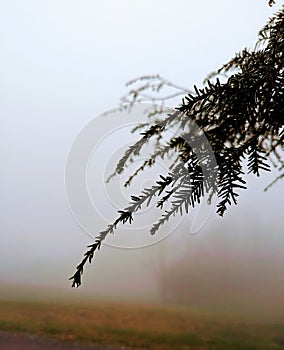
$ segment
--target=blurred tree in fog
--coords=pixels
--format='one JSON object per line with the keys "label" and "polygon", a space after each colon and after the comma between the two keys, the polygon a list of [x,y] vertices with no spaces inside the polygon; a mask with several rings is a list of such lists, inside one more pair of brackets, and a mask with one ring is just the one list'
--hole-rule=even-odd
{"label": "blurred tree in fog", "polygon": [[[160,176],[155,185],[144,189],[141,194],[132,196],[129,205],[119,212],[118,218],[97,236],[94,244],[90,245],[81,263],[77,266],[75,274],[71,278],[73,287],[80,285],[84,266],[87,261],[91,262],[96,251],[108,234],[113,233],[119,223],[132,222],[134,213],[150,203],[153,199],[157,199],[157,207],[164,211],[158,221],[152,225],[150,233],[155,234],[160,227],[174,215],[187,213],[189,208],[195,206],[205,198],[210,202],[214,194],[218,197],[217,213],[222,216],[231,203],[237,204],[238,189],[246,189],[244,177],[245,171],[260,176],[261,171],[269,171],[273,165],[280,173],[273,183],[284,177],[283,141],[284,137],[284,66],[283,62],[284,44],[284,6],[273,16],[259,33],[259,37],[254,50],[245,49],[238,53],[218,70],[207,77],[202,88],[194,87],[193,93],[170,82],[159,76],[145,76],[129,82],[130,90],[119,107],[131,109],[136,103],[149,102],[155,103],[155,108],[148,115],[148,121],[136,127],[134,131],[140,131],[141,138],[133,145],[128,148],[123,156],[118,162],[113,176],[121,173],[140,153],[143,146],[154,138],[156,145],[149,157],[126,182],[124,186],[129,186],[133,178],[148,167],[154,166],[158,158],[169,158],[171,162],[168,173]],[[185,94],[180,106],[170,113],[164,105],[170,98]],[[175,92],[163,97],[162,90],[171,87]],[[179,132],[169,139],[167,131],[176,128]],[[269,5],[273,5],[274,1],[268,1]]]}

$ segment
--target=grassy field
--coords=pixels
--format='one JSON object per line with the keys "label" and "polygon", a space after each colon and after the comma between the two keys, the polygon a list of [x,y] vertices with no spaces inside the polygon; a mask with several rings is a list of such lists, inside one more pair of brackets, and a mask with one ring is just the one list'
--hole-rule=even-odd
{"label": "grassy field", "polygon": [[261,322],[253,318],[244,316],[203,311],[187,307],[144,304],[104,302],[98,301],[33,301],[0,300],[0,330],[26,332],[59,339],[65,341],[75,341],[81,343],[92,343],[122,345],[135,348],[158,349],[195,349],[204,350],[208,349],[253,350],[284,349],[284,322],[275,322],[263,319]]}

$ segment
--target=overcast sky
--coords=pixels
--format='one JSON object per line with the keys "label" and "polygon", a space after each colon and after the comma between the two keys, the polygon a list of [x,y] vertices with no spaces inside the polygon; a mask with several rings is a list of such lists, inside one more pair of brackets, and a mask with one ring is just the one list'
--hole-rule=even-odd
{"label": "overcast sky", "polygon": [[[253,48],[257,38],[257,33],[277,7],[269,8],[265,0],[241,0],[237,1],[219,0],[202,1],[186,0],[100,1],[92,0],[2,1],[0,16],[0,46],[1,56],[0,75],[1,151],[0,213],[1,221],[0,256],[0,281],[29,281],[35,283],[69,284],[65,280],[72,272],[90,239],[77,224],[71,214],[66,200],[64,186],[64,170],[67,154],[78,132],[91,120],[102,113],[116,106],[125,91],[124,85],[128,80],[144,74],[159,74],[180,85],[191,88],[193,84],[201,84],[204,77],[230,59],[234,53],[246,47]],[[251,213],[251,228],[257,220],[257,228],[274,226],[277,232],[272,238],[273,246],[269,248],[272,253],[275,246],[283,243],[278,231],[283,222],[279,202],[283,195],[283,184],[278,184],[267,194],[261,193],[269,178],[260,183],[252,181],[250,190],[243,194],[239,207],[233,208],[224,220],[224,228],[231,220],[236,228],[247,212]],[[203,239],[208,239],[210,230],[207,226]],[[220,228],[220,219],[211,219],[215,224]],[[113,267],[110,263],[105,269],[110,272]],[[244,233],[239,240],[246,239]],[[268,244],[264,240],[263,249]],[[114,256],[119,253],[112,251]]]}

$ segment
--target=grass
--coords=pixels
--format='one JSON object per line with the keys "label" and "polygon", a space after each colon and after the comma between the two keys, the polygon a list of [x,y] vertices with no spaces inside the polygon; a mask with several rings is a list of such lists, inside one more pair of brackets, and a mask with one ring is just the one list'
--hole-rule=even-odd
{"label": "grass", "polygon": [[64,341],[75,341],[80,343],[117,345],[138,348],[166,350],[171,349],[195,349],[204,350],[208,349],[253,350],[284,349],[284,323],[262,322],[251,320],[239,319],[235,317],[203,312],[186,307],[105,302],[78,301],[74,302],[39,301],[35,302],[27,301],[4,301],[0,302],[0,330],[24,332],[55,338]]}

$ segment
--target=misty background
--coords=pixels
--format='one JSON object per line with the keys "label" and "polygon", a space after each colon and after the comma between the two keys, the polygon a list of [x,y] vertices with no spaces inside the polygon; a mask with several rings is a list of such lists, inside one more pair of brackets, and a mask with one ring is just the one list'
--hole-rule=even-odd
{"label": "misty background", "polygon": [[[254,302],[258,305],[265,305],[274,310],[284,310],[284,249],[282,204],[283,200],[283,185],[280,181],[267,192],[262,192],[276,174],[263,174],[260,179],[248,176],[248,191],[241,191],[238,206],[231,206],[222,219],[213,212],[203,229],[196,234],[189,234],[187,229],[191,224],[191,215],[184,219],[175,232],[158,244],[143,249],[129,250],[103,246],[94,263],[86,267],[82,288],[72,290],[68,280],[92,239],[78,226],[69,209],[65,195],[64,176],[66,157],[77,134],[89,121],[116,106],[121,96],[125,94],[125,82],[144,74],[159,74],[180,85],[190,88],[195,84],[200,86],[206,75],[218,68],[244,47],[253,48],[259,31],[278,7],[269,8],[265,0],[235,1],[216,0],[212,1],[129,1],[65,1],[1,1],[0,26],[1,40],[0,91],[1,135],[1,192],[0,205],[1,227],[0,250],[0,283],[37,286],[64,291],[73,295],[83,295],[87,292],[102,297],[161,300],[199,304],[218,303],[227,300],[243,306]],[[98,226],[98,232],[105,227]]]}

